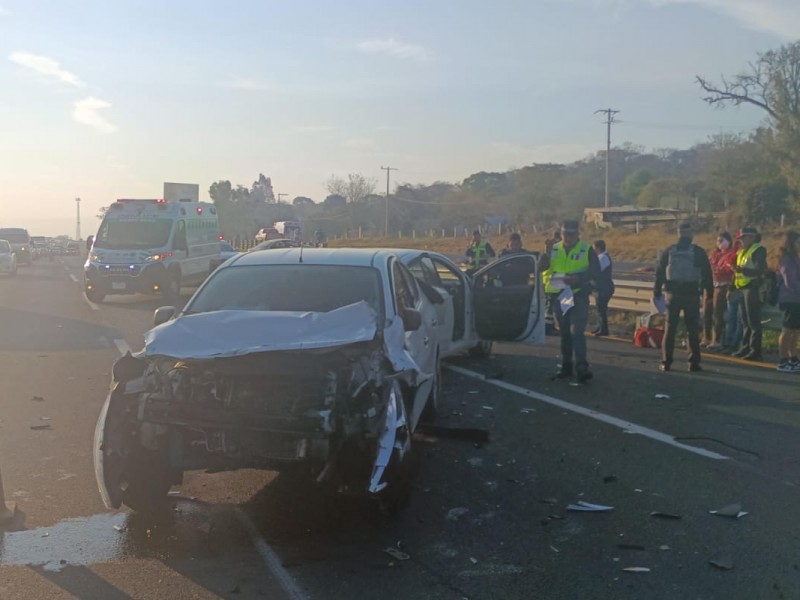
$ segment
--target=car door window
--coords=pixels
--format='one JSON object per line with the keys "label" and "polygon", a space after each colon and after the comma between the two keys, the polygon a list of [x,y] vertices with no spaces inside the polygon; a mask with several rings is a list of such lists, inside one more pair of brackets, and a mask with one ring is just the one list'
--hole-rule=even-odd
{"label": "car door window", "polygon": [[[473,297],[476,330],[482,339],[511,341],[525,337],[539,315],[536,261],[535,256],[522,254],[501,260],[478,272],[474,278]],[[532,315],[532,309],[536,314]]]}

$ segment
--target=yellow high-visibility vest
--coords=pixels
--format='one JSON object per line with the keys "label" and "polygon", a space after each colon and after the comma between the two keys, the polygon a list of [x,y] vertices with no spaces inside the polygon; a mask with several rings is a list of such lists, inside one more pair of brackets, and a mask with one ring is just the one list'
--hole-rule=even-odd
{"label": "yellow high-visibility vest", "polygon": [[[553,245],[550,255],[550,267],[542,274],[546,293],[557,293],[561,290],[552,289],[549,284],[551,277],[553,273],[562,273],[568,275],[572,275],[584,272],[589,269],[589,251],[591,247],[587,242],[579,242],[567,253],[563,246],[563,242],[559,242]],[[580,288],[572,288],[573,293],[580,291]]]}
{"label": "yellow high-visibility vest", "polygon": [[[737,252],[736,259],[736,263],[737,267],[746,268],[753,268],[752,256],[757,249],[761,247],[759,243],[755,243],[746,249],[742,248]],[[748,285],[754,278],[745,275],[739,272],[734,272],[734,286],[738,289],[742,288]]]}

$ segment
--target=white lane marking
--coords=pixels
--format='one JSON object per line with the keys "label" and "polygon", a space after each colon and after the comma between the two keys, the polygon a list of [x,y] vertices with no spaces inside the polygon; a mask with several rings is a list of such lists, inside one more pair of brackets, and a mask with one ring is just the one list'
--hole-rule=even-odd
{"label": "white lane marking", "polygon": [[70,273],[69,272],[69,277],[74,283],[78,283],[79,281],[77,277],[74,274]]}
{"label": "white lane marking", "polygon": [[125,355],[131,351],[129,346],[125,340],[120,338],[114,338],[113,341],[114,344],[117,348],[121,355]]}
{"label": "white lane marking", "polygon": [[280,559],[273,549],[268,545],[259,532],[254,524],[240,508],[236,508],[235,512],[239,520],[249,535],[253,544],[267,567],[276,578],[280,586],[290,600],[306,600],[308,597],[300,588],[290,573],[284,568]]}
{"label": "white lane marking", "polygon": [[678,442],[673,436],[578,405],[567,402],[563,400],[502,381],[489,378],[480,373],[452,365],[446,365],[448,369],[459,374],[482,380],[487,383],[518,394],[541,401],[546,403],[611,425],[619,428],[625,433],[641,435],[674,447],[694,453],[707,458],[718,460],[728,460],[729,457],[712,451]]}

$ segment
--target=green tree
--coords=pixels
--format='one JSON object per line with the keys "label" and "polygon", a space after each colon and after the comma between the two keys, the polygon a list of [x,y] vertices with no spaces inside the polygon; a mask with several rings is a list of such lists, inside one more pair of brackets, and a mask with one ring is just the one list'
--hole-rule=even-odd
{"label": "green tree", "polygon": [[621,183],[619,192],[622,198],[626,200],[628,203],[635,204],[642,189],[653,180],[653,175],[648,169],[640,168],[629,174]]}

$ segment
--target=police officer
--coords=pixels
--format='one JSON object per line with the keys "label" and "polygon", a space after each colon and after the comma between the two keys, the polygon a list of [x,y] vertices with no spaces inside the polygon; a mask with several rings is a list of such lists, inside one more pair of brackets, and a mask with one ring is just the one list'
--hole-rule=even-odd
{"label": "police officer", "polygon": [[758,361],[762,359],[762,337],[760,288],[762,277],[767,273],[767,249],[760,245],[760,235],[755,227],[749,226],[741,228],[741,240],[742,244],[736,255],[736,262],[733,268],[734,274],[734,288],[742,292],[744,311],[744,331],[741,349],[732,355],[750,361]]}
{"label": "police officer", "polygon": [[675,340],[679,320],[682,311],[684,317],[689,343],[688,368],[690,372],[701,371],[700,362],[701,357],[699,340],[700,320],[700,293],[705,290],[709,294],[713,293],[713,282],[712,273],[708,257],[704,249],[692,243],[693,237],[692,224],[686,220],[679,225],[679,241],[663,252],[656,270],[656,277],[653,293],[654,299],[662,298],[662,287],[667,293],[666,327],[662,348],[662,359],[659,367],[659,371],[670,371],[673,360]]}
{"label": "police officer", "polygon": [[472,269],[477,269],[488,264],[488,258],[496,256],[495,252],[491,245],[487,240],[483,240],[480,231],[476,229],[473,232],[473,238],[471,243],[466,252],[467,259]]}
{"label": "police officer", "polygon": [[[564,220],[561,230],[561,240],[552,244],[550,252],[542,257],[543,277],[546,291],[553,307],[560,330],[562,362],[556,378],[570,378],[573,374],[573,368],[577,382],[586,382],[593,377],[588,364],[585,334],[592,281],[596,280],[599,273],[599,264],[597,256],[590,243],[580,241],[579,224],[577,220]],[[573,299],[569,300],[570,291]]]}

